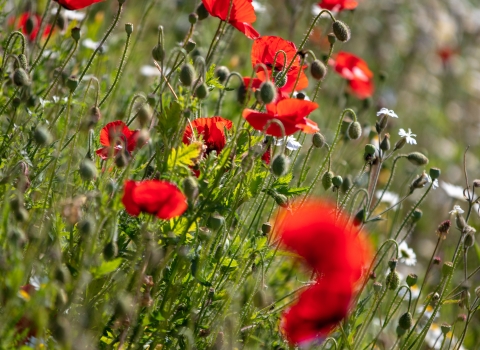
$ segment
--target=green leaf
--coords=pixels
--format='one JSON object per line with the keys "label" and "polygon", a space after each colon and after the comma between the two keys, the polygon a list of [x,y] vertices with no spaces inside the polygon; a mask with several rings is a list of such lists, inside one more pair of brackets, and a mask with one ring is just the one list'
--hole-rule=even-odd
{"label": "green leaf", "polygon": [[300,194],[305,193],[308,191],[309,187],[291,188],[285,187],[287,186],[283,186],[276,189],[278,193],[285,195],[288,197],[289,196],[299,195]]}
{"label": "green leaf", "polygon": [[168,139],[172,137],[176,130],[179,124],[179,120],[181,120],[182,108],[181,104],[177,101],[172,101],[169,106],[164,109],[163,113],[160,114],[158,120],[158,124],[157,128],[159,132],[163,137]]}
{"label": "green leaf", "polygon": [[105,261],[99,266],[93,269],[92,273],[94,277],[94,278],[98,278],[114,271],[119,267],[122,262],[123,258],[119,258],[109,261]]}
{"label": "green leaf", "polygon": [[293,178],[293,174],[291,173],[277,179],[273,184],[272,187],[276,189],[277,187],[281,187],[288,186],[290,182],[291,182]]}
{"label": "green leaf", "polygon": [[176,149],[172,149],[168,159],[168,170],[172,170],[178,166],[186,168],[188,171],[188,167],[195,165],[194,164],[194,160],[198,158],[200,155],[202,148],[200,143],[193,143],[188,145],[182,144]]}

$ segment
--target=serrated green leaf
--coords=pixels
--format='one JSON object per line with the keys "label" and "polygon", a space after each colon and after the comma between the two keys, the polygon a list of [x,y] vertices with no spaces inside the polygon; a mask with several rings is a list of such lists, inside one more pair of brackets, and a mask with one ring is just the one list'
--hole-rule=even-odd
{"label": "serrated green leaf", "polygon": [[193,143],[188,145],[182,144],[176,149],[172,149],[168,159],[168,170],[172,170],[178,166],[182,167],[187,168],[194,165],[194,160],[199,157],[202,149],[201,143]]}
{"label": "serrated green leaf", "polygon": [[277,179],[273,184],[272,187],[276,189],[279,187],[288,186],[290,182],[291,182],[293,178],[293,174],[291,173]]}
{"label": "serrated green leaf", "polygon": [[160,114],[158,120],[158,124],[157,128],[164,138],[170,138],[176,130],[177,127],[181,118],[182,108],[181,104],[177,101],[172,101],[169,106],[164,109],[163,113]]}
{"label": "serrated green leaf", "polygon": [[92,273],[94,277],[94,278],[98,278],[114,271],[119,267],[122,262],[123,258],[119,258],[109,261],[105,261],[99,266],[93,269]]}

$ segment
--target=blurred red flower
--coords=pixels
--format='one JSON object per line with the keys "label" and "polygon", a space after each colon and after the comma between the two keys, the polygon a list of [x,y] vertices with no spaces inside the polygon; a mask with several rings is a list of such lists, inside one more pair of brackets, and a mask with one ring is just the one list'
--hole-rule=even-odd
{"label": "blurred red flower", "polygon": [[[262,81],[268,80],[273,75],[274,79],[282,70],[287,68],[294,58],[297,52],[295,44],[280,37],[272,36],[264,36],[254,41],[252,48],[251,54],[252,66],[254,67],[261,62],[268,68],[268,75],[267,77],[263,68],[257,66],[256,71],[257,77]],[[285,76],[286,80],[284,84],[279,84],[279,89],[284,92],[292,92],[298,75],[298,82],[295,88],[297,90],[302,90],[308,86],[308,79],[303,71],[306,67],[300,67],[300,59],[297,55],[292,65]],[[286,56],[286,61],[283,54],[279,51],[285,52]]]}
{"label": "blurred red flower", "polygon": [[351,10],[355,9],[358,5],[358,1],[354,0],[323,0],[318,3],[318,5],[323,9],[334,11]]}
{"label": "blurred red flower", "polygon": [[177,217],[183,214],[187,208],[187,200],[184,194],[178,189],[176,185],[166,181],[156,180],[149,180],[140,182],[136,182],[131,180],[126,180],[124,187],[124,192],[122,200],[126,210],[130,215],[137,216],[142,212],[154,215],[161,219],[166,220]]}
{"label": "blurred red flower", "polygon": [[95,3],[97,3],[102,1],[104,0],[53,0],[57,2],[61,5],[61,6],[69,10],[78,10],[89,6]]}
{"label": "blurred red flower", "polygon": [[246,35],[249,39],[256,39],[260,37],[260,34],[255,30],[251,24],[257,20],[251,0],[234,0],[229,15],[230,4],[230,0],[202,0],[203,4],[209,13],[213,16],[219,18],[224,21],[226,21],[228,16],[228,22],[234,27]]}
{"label": "blurred red flower", "polygon": [[361,99],[369,98],[374,93],[373,75],[366,62],[351,53],[345,52],[339,52],[335,59],[331,59],[329,63],[333,66],[336,72],[349,81],[349,85],[354,95]]}
{"label": "blurred red flower", "polygon": [[120,150],[125,149],[130,153],[134,151],[136,147],[138,131],[130,130],[126,124],[122,121],[115,121],[107,124],[100,132],[100,143],[105,147],[99,148],[96,152],[102,159],[106,159],[113,155],[116,155]]}
{"label": "blurred red flower", "polygon": [[[19,29],[22,33],[26,35],[29,41],[34,41],[36,38],[40,29],[41,21],[41,16],[37,14],[33,14],[28,12],[24,12],[17,18],[11,17],[9,20],[9,24]],[[43,33],[42,38],[47,37],[52,29],[52,27],[50,24],[46,24]]]}
{"label": "blurred red flower", "polygon": [[218,116],[214,117],[208,118],[198,118],[189,123],[186,128],[183,137],[183,144],[190,144],[193,138],[192,127],[195,131],[195,136],[202,136],[202,137],[207,149],[207,154],[214,150],[219,154],[222,151],[226,144],[226,139],[225,130],[230,130],[234,124],[231,121]]}
{"label": "blurred red flower", "polygon": [[357,229],[348,224],[348,219],[342,214],[337,212],[334,206],[324,202],[312,200],[308,202],[293,212],[289,211],[281,211],[280,226],[277,233],[281,244],[287,249],[299,255],[316,273],[320,277],[316,284],[310,287],[301,293],[297,302],[284,313],[282,324],[282,330],[291,345],[314,340],[319,337],[327,335],[347,314],[356,283],[362,275],[371,256],[369,246]]}
{"label": "blurred red flower", "polygon": [[[306,133],[314,133],[319,131],[317,124],[306,117],[319,106],[316,103],[309,101],[291,98],[281,100],[277,103],[266,104],[267,113],[264,113],[250,109],[245,109],[243,112],[243,116],[252,127],[257,130],[262,131],[269,135],[278,137],[291,135],[300,130]],[[275,123],[270,123],[270,125],[266,131],[264,130],[268,123],[274,119],[276,119],[283,124],[285,131],[285,135],[283,135],[280,126]]]}

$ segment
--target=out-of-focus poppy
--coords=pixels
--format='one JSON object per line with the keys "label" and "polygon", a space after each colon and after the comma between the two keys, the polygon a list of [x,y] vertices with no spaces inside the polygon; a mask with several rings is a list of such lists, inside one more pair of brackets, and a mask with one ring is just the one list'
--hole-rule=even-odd
{"label": "out-of-focus poppy", "polygon": [[166,181],[156,180],[150,180],[139,182],[128,180],[125,183],[122,201],[126,210],[130,215],[137,216],[142,212],[154,215],[161,219],[166,220],[177,217],[183,214],[187,208],[187,200],[184,194],[178,189],[176,185]]}
{"label": "out-of-focus poppy", "polygon": [[363,99],[370,97],[374,93],[373,75],[366,62],[351,53],[345,52],[339,52],[334,59],[331,59],[329,63],[333,66],[336,72],[349,81],[349,85],[353,94],[357,96],[358,98]]}
{"label": "out-of-focus poppy", "polygon": [[183,137],[183,144],[189,144],[193,139],[194,135],[193,130],[197,136],[202,136],[206,149],[207,154],[214,150],[219,154],[222,151],[226,144],[226,139],[225,130],[230,130],[234,124],[231,121],[218,116],[208,118],[197,118],[187,125]]}
{"label": "out-of-focus poppy", "polygon": [[[202,0],[203,4],[209,13],[213,16],[219,18],[223,21],[226,21],[228,16],[228,22],[234,27],[246,35],[249,39],[256,39],[260,37],[260,34],[255,30],[251,24],[256,21],[256,17],[253,6],[250,0],[233,0],[231,8],[230,7],[230,0]],[[229,15],[229,8],[231,13]]]}
{"label": "out-of-focus poppy", "polygon": [[323,9],[324,9],[332,11],[336,11],[338,12],[344,10],[351,10],[355,9],[358,5],[358,1],[354,0],[323,0],[318,3],[318,5]]}
{"label": "out-of-focus poppy", "polygon": [[[272,36],[264,36],[254,41],[252,48],[251,54],[252,66],[254,67],[261,62],[267,67],[268,73],[268,77],[261,67],[256,67],[256,75],[262,82],[271,78],[279,79],[285,73],[281,72],[288,67],[296,55],[297,49],[294,43],[286,40],[280,37]],[[302,90],[308,86],[308,79],[303,71],[306,67],[300,67],[300,59],[297,55],[287,73],[284,77],[285,81],[279,82],[277,84],[280,90],[286,92],[292,92],[294,88],[297,90]],[[298,76],[298,81],[296,87],[295,84]],[[286,58],[281,51],[285,52]]]}
{"label": "out-of-focus poppy", "polygon": [[[9,24],[19,29],[22,33],[26,35],[29,41],[34,41],[36,38],[39,32],[41,24],[41,16],[37,14],[33,14],[28,12],[24,12],[17,18],[13,17],[9,19]],[[47,37],[52,29],[52,27],[50,24],[46,24],[42,36],[43,38]]]}
{"label": "out-of-focus poppy", "polygon": [[101,158],[105,160],[111,155],[115,155],[122,150],[126,150],[129,154],[135,150],[137,142],[138,131],[130,130],[126,124],[122,121],[115,121],[107,124],[100,132],[100,143],[105,147],[99,148],[96,152]]}
{"label": "out-of-focus poppy", "polygon": [[82,9],[96,3],[103,1],[104,0],[53,0],[57,2],[58,2],[61,6],[69,10],[77,10]]}
{"label": "out-of-focus poppy", "polygon": [[[260,131],[264,131],[268,135],[279,137],[291,135],[300,130],[306,133],[314,133],[319,131],[317,124],[306,117],[317,108],[319,104],[309,101],[291,98],[281,100],[277,103],[266,104],[267,113],[263,113],[250,109],[243,110],[243,116],[253,128]],[[285,135],[283,135],[281,127],[271,120],[276,119],[283,124]],[[266,131],[264,129],[270,121],[270,124]]]}
{"label": "out-of-focus poppy", "polygon": [[458,50],[450,47],[445,47],[438,49],[436,53],[441,60],[444,65],[448,63],[449,63],[453,56],[457,55],[459,52]]}

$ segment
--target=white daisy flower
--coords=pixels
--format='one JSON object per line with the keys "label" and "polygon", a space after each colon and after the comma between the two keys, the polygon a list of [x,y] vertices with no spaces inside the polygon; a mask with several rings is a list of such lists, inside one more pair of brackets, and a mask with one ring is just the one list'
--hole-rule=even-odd
{"label": "white daisy flower", "polygon": [[412,248],[408,247],[407,243],[404,240],[399,246],[399,252],[400,254],[399,261],[406,264],[408,266],[415,266],[417,262],[417,258],[415,253]]}
{"label": "white daisy flower", "polygon": [[[297,141],[296,141],[295,137],[291,136],[289,136],[288,135],[287,140],[286,148],[290,150],[295,151],[301,148],[302,145]],[[276,146],[282,146],[284,141],[284,138],[277,138],[276,142]]]}
{"label": "white daisy flower", "polygon": [[464,188],[460,186],[457,186],[443,181],[440,183],[440,187],[445,191],[448,196],[452,198],[461,200],[465,200],[465,198],[463,194],[464,190]]}
{"label": "white daisy flower", "polygon": [[[440,350],[443,342],[444,335],[441,330],[441,326],[435,323],[433,323],[427,333],[425,338],[425,342],[430,349],[436,350]],[[444,348],[448,347],[450,343],[453,345],[457,344],[458,339],[449,332],[446,336]],[[462,344],[458,350],[465,350]]]}
{"label": "white daisy flower", "polygon": [[417,135],[412,133],[411,129],[409,128],[407,133],[403,128],[400,128],[399,132],[399,136],[406,139],[406,142],[409,144],[417,144],[417,143],[414,137],[418,136]]}
{"label": "white daisy flower", "polygon": [[398,116],[393,110],[389,110],[386,108],[381,108],[380,111],[377,112],[377,117],[388,116],[392,118],[398,118]]}
{"label": "white daisy flower", "polygon": [[458,205],[456,205],[452,208],[454,209],[450,211],[449,214],[453,215],[457,215],[465,213],[464,212],[464,210]]}

